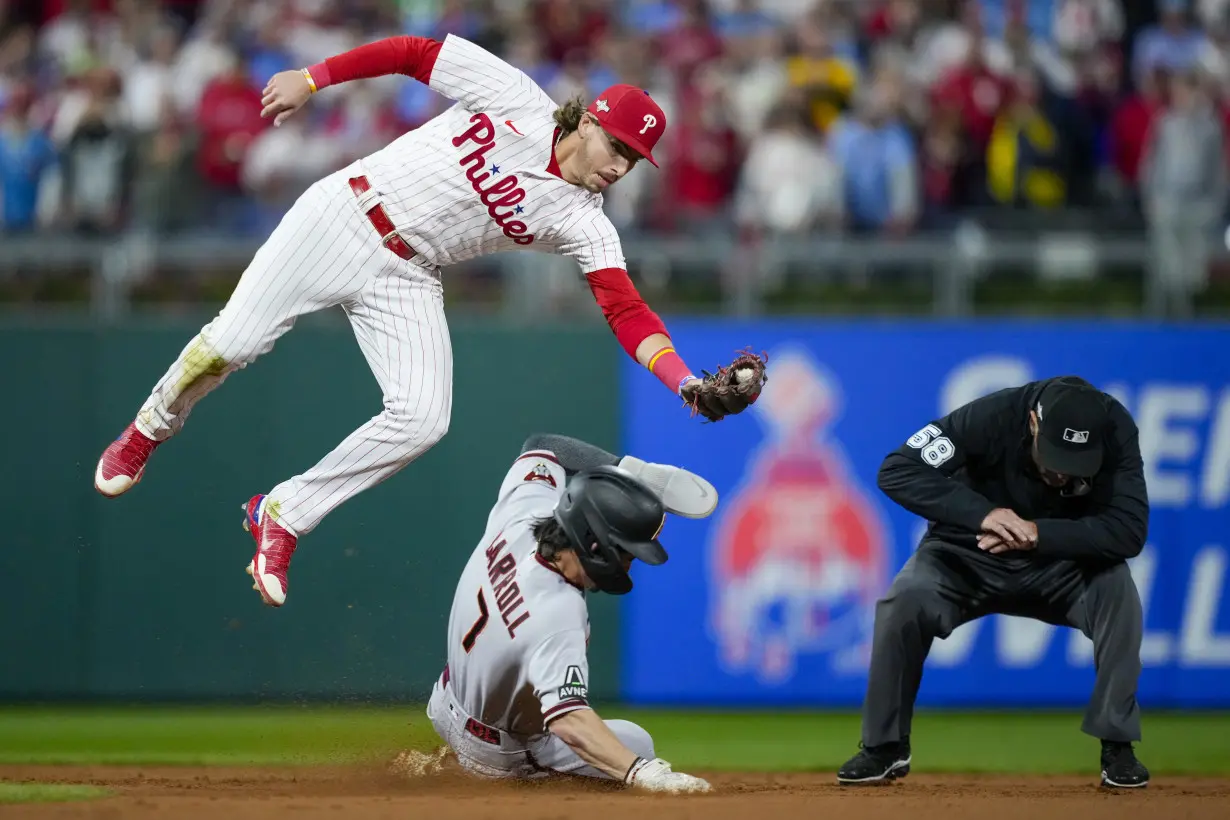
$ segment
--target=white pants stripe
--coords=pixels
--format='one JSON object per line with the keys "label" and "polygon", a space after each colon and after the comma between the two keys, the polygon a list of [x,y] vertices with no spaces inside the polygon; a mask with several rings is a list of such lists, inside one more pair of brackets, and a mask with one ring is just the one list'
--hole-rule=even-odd
{"label": "white pants stripe", "polygon": [[348,316],[360,348],[384,394],[383,409],[310,469],[270,490],[267,511],[298,536],[313,530],[330,511],[363,490],[389,478],[439,441],[448,430],[452,405],[452,350],[444,310],[438,271],[402,260],[382,246],[371,223],[361,213],[346,180],[362,171],[355,165],[319,181],[298,199],[254,257],[224,308],[186,347],[157,384],[136,418],[139,430],[158,441],[178,434],[196,402],[235,372],[269,351],[299,316],[340,305]]}
{"label": "white pants stripe", "polygon": [[[469,717],[449,688],[436,681],[427,709],[427,714],[439,736],[455,753],[461,766],[473,774],[492,779],[532,779],[553,772],[610,780],[609,775],[589,765],[559,738],[549,733],[537,738],[522,739],[501,731],[499,746],[478,739],[464,729]],[[652,739],[647,731],[635,723],[617,719],[604,721],[625,747],[635,754],[648,760],[656,758]]]}

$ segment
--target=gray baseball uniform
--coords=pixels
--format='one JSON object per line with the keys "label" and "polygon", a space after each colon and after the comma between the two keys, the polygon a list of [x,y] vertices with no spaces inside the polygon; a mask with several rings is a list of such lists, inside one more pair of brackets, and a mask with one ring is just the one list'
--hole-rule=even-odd
{"label": "gray baseball uniform", "polygon": [[[453,749],[465,769],[490,778],[528,778],[556,772],[606,778],[605,774],[589,766],[547,728],[552,720],[575,710],[588,709],[588,660],[589,621],[584,592],[538,555],[532,527],[537,519],[551,516],[568,476],[555,451],[531,448],[516,459],[503,480],[483,534],[458,583],[448,623],[447,666],[434,688],[426,711],[441,738]],[[652,740],[644,729],[627,721],[607,720],[607,724],[629,749],[647,760],[655,757]],[[583,453],[588,466],[617,462],[614,456],[574,440],[549,437],[564,447],[573,446],[572,454]]]}

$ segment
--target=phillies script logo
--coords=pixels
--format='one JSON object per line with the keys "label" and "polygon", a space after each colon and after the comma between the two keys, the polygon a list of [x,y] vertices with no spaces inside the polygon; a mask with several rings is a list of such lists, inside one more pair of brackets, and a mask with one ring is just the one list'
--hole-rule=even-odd
{"label": "phillies script logo", "polygon": [[458,161],[466,170],[466,176],[493,220],[501,227],[503,234],[519,245],[528,245],[534,241],[534,235],[529,233],[526,223],[511,218],[517,212],[512,209],[525,199],[526,195],[515,174],[506,175],[485,188],[481,185],[493,176],[487,169],[486,153],[495,147],[495,128],[487,114],[478,113],[471,117],[472,126],[463,133],[453,138],[451,143],[459,149],[467,142],[471,142],[478,147]]}

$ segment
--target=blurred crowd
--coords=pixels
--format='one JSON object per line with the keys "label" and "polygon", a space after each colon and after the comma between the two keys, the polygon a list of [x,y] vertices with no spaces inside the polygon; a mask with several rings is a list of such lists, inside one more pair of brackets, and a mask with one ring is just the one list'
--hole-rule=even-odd
{"label": "blurred crowd", "polygon": [[900,234],[945,227],[970,210],[1046,213],[1129,211],[1152,225],[1168,225],[1178,254],[1186,238],[1220,225],[1225,208],[1230,92],[1230,0],[486,0],[0,0],[0,224],[7,231],[268,233],[291,199],[312,181],[426,121],[451,103],[413,80],[394,76],[327,89],[278,130],[260,117],[260,91],[269,77],[373,40],[402,33],[442,37],[450,31],[474,40],[527,72],[558,102],[623,80],[649,88],[669,115],[661,170],[641,168],[608,194],[610,215],[624,231],[707,233],[737,230],[748,236],[833,232]]}

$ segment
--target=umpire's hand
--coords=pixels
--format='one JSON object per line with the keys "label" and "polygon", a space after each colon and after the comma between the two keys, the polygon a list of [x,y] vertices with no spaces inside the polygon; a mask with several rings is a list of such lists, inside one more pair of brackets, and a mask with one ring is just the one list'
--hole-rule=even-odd
{"label": "umpire's hand", "polygon": [[995,554],[1016,550],[1029,550],[1036,547],[1038,535],[1036,524],[1022,519],[1012,510],[1005,508],[997,508],[987,515],[982,522],[978,545],[980,549]]}

